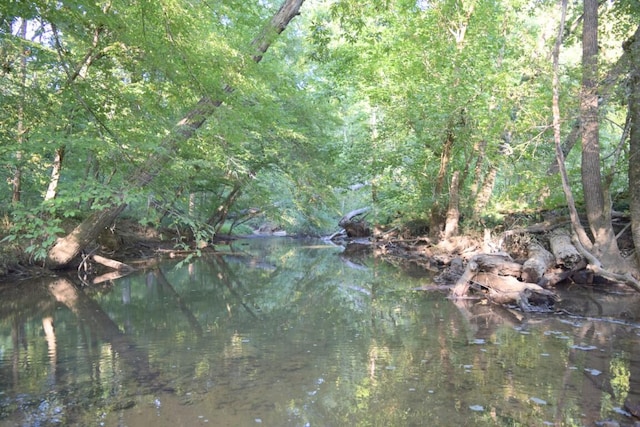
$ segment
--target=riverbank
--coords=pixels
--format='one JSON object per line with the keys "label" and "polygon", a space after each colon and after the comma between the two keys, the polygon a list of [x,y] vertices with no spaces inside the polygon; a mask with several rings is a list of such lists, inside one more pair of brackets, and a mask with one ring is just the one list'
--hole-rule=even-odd
{"label": "riverbank", "polygon": [[[549,212],[533,214],[518,213],[506,216],[495,227],[478,230],[467,230],[465,234],[438,241],[429,237],[425,223],[413,221],[397,227],[371,226],[370,237],[356,239],[342,238],[334,243],[353,247],[354,242],[371,250],[374,255],[406,270],[422,271],[431,274],[438,285],[451,288],[458,284],[460,295],[465,297],[470,288],[459,282],[470,262],[488,262],[492,267],[481,267],[479,273],[495,273],[501,276],[511,276],[519,282],[529,282],[549,289],[561,281],[586,284],[610,284],[614,282],[587,269],[587,264],[579,254],[571,254],[571,262],[562,259],[564,255],[554,255],[550,236],[558,230],[569,230],[568,218]],[[85,277],[98,276],[112,269],[125,271],[129,266],[120,263],[143,264],[153,258],[172,257],[193,257],[208,251],[216,251],[215,246],[244,236],[219,235],[211,242],[196,242],[190,232],[174,228],[155,228],[122,218],[114,226],[104,230],[84,255],[69,267],[69,271],[82,269]],[[48,269],[28,255],[24,247],[14,241],[0,246],[0,282],[12,282],[32,277],[58,274]],[[624,228],[624,222],[618,222],[620,247],[628,257],[634,250],[629,227]],[[543,259],[542,264],[524,272],[525,263],[538,262],[537,257]],[[480,292],[490,290],[497,282],[480,285]],[[263,230],[257,230],[255,235],[269,235]],[[497,263],[509,262],[507,270]],[[518,263],[522,268],[512,269]],[[467,271],[471,280],[474,275]],[[519,294],[513,298],[520,300]]]}

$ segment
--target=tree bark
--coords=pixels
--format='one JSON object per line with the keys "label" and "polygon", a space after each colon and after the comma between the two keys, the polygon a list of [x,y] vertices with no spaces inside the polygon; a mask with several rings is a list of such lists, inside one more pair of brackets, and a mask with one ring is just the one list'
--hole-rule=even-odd
{"label": "tree bark", "polygon": [[629,139],[629,157],[628,168],[630,215],[631,215],[631,229],[635,248],[636,266],[640,266],[640,148],[640,25],[634,35],[629,41],[624,44],[624,50],[630,58],[629,63],[629,93],[628,106],[631,123]]}
{"label": "tree bark", "polygon": [[68,235],[57,239],[53,246],[49,249],[47,258],[45,262],[45,266],[50,269],[60,269],[65,267],[73,261],[91,242],[95,240],[102,230],[110,225],[119,214],[126,208],[126,204],[121,204],[109,208],[94,212],[77,226]]}
{"label": "tree bark", "polygon": [[479,192],[475,200],[473,208],[474,216],[477,219],[479,219],[482,212],[487,205],[491,197],[494,187],[498,171],[497,167],[493,164],[489,164],[489,169],[483,181]]}
{"label": "tree bark", "polygon": [[[568,155],[578,140],[581,136],[581,127],[580,122],[581,121],[577,120],[572,127],[570,133],[566,137],[564,142],[561,148],[564,158]],[[552,161],[547,170],[547,175],[551,175],[555,174],[559,172],[559,167],[557,161]]]}
{"label": "tree bark", "polygon": [[444,238],[447,239],[456,235],[457,235],[460,215],[459,206],[459,171],[455,171],[453,174],[450,185],[449,197],[449,201],[444,232]]}
{"label": "tree bark", "polygon": [[[479,273],[473,278],[474,282],[487,290],[487,296],[490,301],[500,304],[515,304],[521,308],[524,312],[539,311],[548,311],[555,302],[556,296],[552,291],[546,290],[537,284],[518,281],[516,278],[509,276],[501,276],[491,273]],[[538,306],[542,308],[536,308]]]}
{"label": "tree bark", "polygon": [[58,184],[60,179],[61,173],[62,164],[64,156],[65,150],[65,146],[63,145],[55,150],[54,156],[54,160],[52,166],[51,177],[44,200],[46,201],[55,199],[57,192]]}
{"label": "tree bark", "polygon": [[532,242],[528,246],[529,257],[523,266],[522,279],[527,282],[534,283],[538,283],[548,269],[552,267],[555,262],[555,258],[553,254],[548,251],[538,243]]}
{"label": "tree bark", "polygon": [[555,294],[534,283],[523,282],[517,279],[521,266],[513,261],[508,257],[482,254],[474,257],[470,260],[465,271],[451,291],[452,297],[457,298],[464,297],[468,292],[471,284],[482,289],[488,299],[495,303],[502,304],[516,304],[524,311],[548,310],[556,300]]}
{"label": "tree bark", "polygon": [[[455,139],[452,129],[447,129],[447,132],[441,155],[440,164],[434,187],[433,196],[433,204],[431,208],[430,219],[430,236],[435,239],[439,239],[442,231],[445,220],[444,216],[443,207],[440,200],[442,196],[446,174],[451,158],[451,152]],[[449,126],[453,127],[453,123]]]}
{"label": "tree bark", "polygon": [[582,256],[571,242],[571,238],[565,230],[560,229],[549,234],[549,241],[552,252],[558,264],[564,265],[567,269],[572,269],[584,260]]}
{"label": "tree bark", "polygon": [[242,189],[244,185],[244,181],[236,182],[225,199],[218,207],[215,212],[211,215],[207,221],[207,224],[213,226],[216,233],[220,230],[224,223],[227,218],[230,209],[237,199],[242,193]]}
{"label": "tree bark", "polygon": [[106,267],[113,269],[120,272],[130,272],[134,270],[132,267],[128,265],[121,262],[97,255],[91,255],[91,259],[95,262]]}
{"label": "tree bark", "polygon": [[[161,143],[155,154],[150,156],[147,160],[128,181],[130,185],[140,188],[146,187],[165,167],[171,160],[177,147],[193,136],[195,133],[222,103],[222,100],[214,100],[207,96],[203,96],[191,111],[187,113],[183,119],[179,121],[168,136]],[[125,209],[127,205],[123,202],[94,213],[80,224],[68,235],[57,239],[56,243],[50,248],[45,264],[48,268],[55,269],[63,268],[73,261],[88,244]],[[256,52],[252,57],[255,62],[259,62],[276,36],[282,32],[293,18],[298,15],[304,0],[285,0],[282,6],[251,44]],[[234,90],[229,86],[224,90],[228,93]]]}

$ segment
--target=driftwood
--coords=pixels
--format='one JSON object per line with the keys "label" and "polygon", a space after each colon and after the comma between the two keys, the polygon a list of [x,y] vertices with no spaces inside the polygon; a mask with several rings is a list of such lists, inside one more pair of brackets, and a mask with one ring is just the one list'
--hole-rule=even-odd
{"label": "driftwood", "polygon": [[583,262],[584,258],[577,249],[571,242],[571,237],[567,231],[563,229],[559,229],[549,233],[549,239],[550,247],[557,261],[557,263],[562,265],[569,269],[572,269]]}
{"label": "driftwood", "polygon": [[457,281],[452,290],[453,297],[461,297],[467,294],[469,287],[469,283],[475,275],[481,272],[486,272],[496,274],[520,277],[522,270],[522,266],[516,262],[512,260],[510,256],[499,254],[479,254],[470,259],[462,275]]}
{"label": "driftwood", "polygon": [[486,290],[488,299],[495,303],[508,305],[515,304],[524,311],[547,311],[554,303],[557,298],[553,292],[549,291],[534,283],[521,282],[511,276],[501,276],[491,273],[479,273],[474,276],[472,280],[474,284]]}
{"label": "driftwood", "polygon": [[538,243],[532,241],[528,246],[529,257],[525,262],[523,266],[522,278],[525,282],[538,283],[543,276],[545,272],[555,264],[555,256]]}
{"label": "driftwood", "polygon": [[522,266],[514,261],[508,255],[497,255],[481,254],[473,257],[468,263],[463,274],[457,281],[451,292],[452,297],[459,298],[466,296],[471,287],[484,291],[487,298],[496,303],[503,304],[513,304],[518,306],[524,311],[531,311],[548,310],[555,301],[555,294],[536,284],[519,281],[517,277],[521,276],[523,272]]}

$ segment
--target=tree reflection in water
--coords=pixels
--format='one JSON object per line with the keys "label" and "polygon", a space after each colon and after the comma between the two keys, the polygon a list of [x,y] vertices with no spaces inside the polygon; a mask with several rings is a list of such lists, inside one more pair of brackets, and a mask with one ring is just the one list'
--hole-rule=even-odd
{"label": "tree reflection in water", "polygon": [[410,276],[367,255],[351,259],[337,247],[288,239],[258,239],[241,242],[183,266],[172,260],[98,288],[81,287],[61,277],[0,288],[0,425],[167,425],[338,425],[539,425],[590,424],[607,418],[630,424],[623,403],[639,402],[637,297],[632,295],[596,295],[584,291],[564,295],[563,307],[576,315],[558,314],[531,315],[470,300],[450,302],[442,292],[414,290],[429,285],[430,278]]}

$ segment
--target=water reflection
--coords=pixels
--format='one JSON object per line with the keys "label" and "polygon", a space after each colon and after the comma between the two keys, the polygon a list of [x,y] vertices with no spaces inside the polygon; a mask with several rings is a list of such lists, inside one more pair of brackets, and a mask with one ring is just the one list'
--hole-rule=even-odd
{"label": "water reflection", "polygon": [[184,266],[173,260],[103,287],[79,287],[66,278],[41,280],[0,289],[0,425],[104,425],[108,426],[241,425],[341,426],[346,425],[589,425],[611,418],[624,425],[633,424],[626,407],[640,402],[637,311],[638,297],[576,293],[564,297],[566,315],[530,315],[473,301],[448,301],[441,292],[414,291],[429,281],[363,255],[354,256],[320,242],[297,242],[285,238],[242,241]]}

